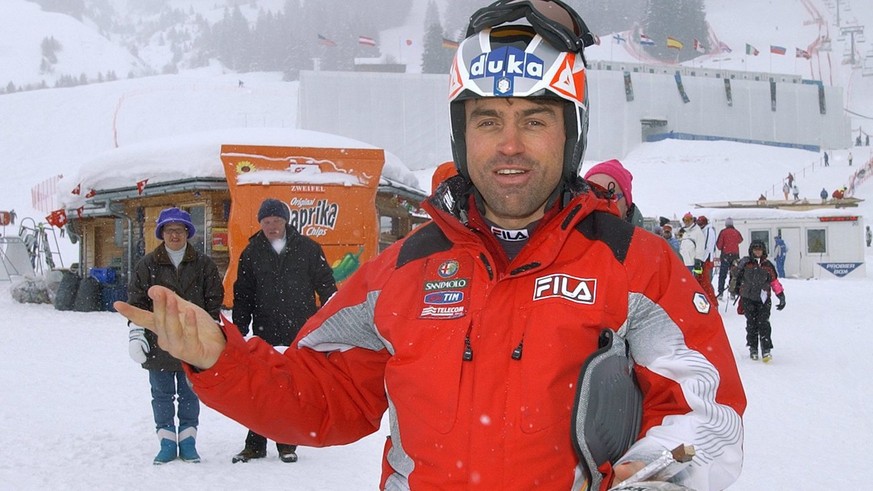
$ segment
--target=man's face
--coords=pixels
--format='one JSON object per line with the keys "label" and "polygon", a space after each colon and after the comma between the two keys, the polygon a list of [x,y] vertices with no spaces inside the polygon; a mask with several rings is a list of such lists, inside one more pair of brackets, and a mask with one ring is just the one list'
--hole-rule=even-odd
{"label": "man's face", "polygon": [[754,256],[756,257],[760,257],[762,256],[764,251],[762,247],[757,246],[752,249],[752,251]]}
{"label": "man's face", "polygon": [[466,137],[468,172],[473,183],[485,201],[485,217],[501,227],[519,229],[542,217],[547,199],[558,185],[562,174],[565,134],[561,103],[557,102],[516,98],[485,98],[466,101]]}
{"label": "man's face", "polygon": [[285,226],[287,222],[283,218],[277,217],[266,217],[259,222],[262,230],[267,238],[272,241],[283,238],[285,234]]}
{"label": "man's face", "polygon": [[163,239],[166,247],[173,251],[177,251],[183,248],[187,244],[188,232],[186,226],[180,223],[170,223],[165,225],[162,230]]}

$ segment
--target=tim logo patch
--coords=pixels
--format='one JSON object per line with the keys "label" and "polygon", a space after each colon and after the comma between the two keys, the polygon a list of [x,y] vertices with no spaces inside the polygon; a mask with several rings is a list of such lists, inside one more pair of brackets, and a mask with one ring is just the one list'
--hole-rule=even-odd
{"label": "tim logo patch", "polygon": [[538,278],[535,281],[533,299],[534,301],[552,298],[562,298],[576,303],[585,304],[594,304],[596,297],[596,290],[597,280],[588,278],[580,278],[565,274],[554,274]]}
{"label": "tim logo patch", "polygon": [[427,294],[424,299],[424,303],[428,305],[447,305],[461,303],[464,299],[464,292],[458,291],[441,291]]}

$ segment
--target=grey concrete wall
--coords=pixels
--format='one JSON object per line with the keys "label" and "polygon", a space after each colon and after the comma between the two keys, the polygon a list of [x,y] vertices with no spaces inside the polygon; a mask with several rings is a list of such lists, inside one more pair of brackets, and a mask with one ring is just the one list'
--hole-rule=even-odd
{"label": "grey concrete wall", "polygon": [[[649,128],[648,134],[699,139],[725,139],[810,148],[845,148],[851,145],[850,120],[843,112],[843,88],[824,87],[826,114],[820,114],[818,85],[802,83],[800,77],[790,75],[679,68],[689,103],[682,102],[674,76],[676,67],[596,62],[588,72],[591,107],[587,160],[622,158],[644,140],[642,120],[664,121],[664,126]],[[451,159],[447,97],[447,75],[307,71],[301,73],[298,122],[300,128],[337,134],[382,147],[396,155],[412,170],[428,168]],[[626,101],[624,72],[630,73],[633,89],[633,101]],[[776,111],[771,110],[770,77],[776,80]],[[728,105],[724,85],[724,78],[731,78],[732,105]]]}

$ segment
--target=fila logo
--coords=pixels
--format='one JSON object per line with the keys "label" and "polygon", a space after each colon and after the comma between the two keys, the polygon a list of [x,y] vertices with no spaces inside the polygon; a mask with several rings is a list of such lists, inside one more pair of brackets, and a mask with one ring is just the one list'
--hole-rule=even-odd
{"label": "fila logo", "polygon": [[524,241],[529,239],[529,234],[526,229],[514,230],[503,229],[491,225],[491,231],[494,236],[501,240],[509,242]]}
{"label": "fila logo", "polygon": [[573,302],[584,304],[594,304],[596,296],[596,279],[585,279],[563,274],[555,274],[535,279],[535,288],[533,298],[534,301],[557,297],[564,298]]}

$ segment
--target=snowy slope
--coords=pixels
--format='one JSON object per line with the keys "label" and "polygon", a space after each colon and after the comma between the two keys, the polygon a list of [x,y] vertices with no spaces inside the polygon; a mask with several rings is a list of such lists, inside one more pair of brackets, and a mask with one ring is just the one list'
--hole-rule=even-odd
{"label": "snowy slope", "polygon": [[[246,429],[203,406],[197,447],[204,461],[197,465],[177,461],[157,468],[150,463],[157,451],[146,372],[127,357],[127,326],[118,314],[60,312],[47,305],[21,305],[10,300],[8,284],[0,283],[0,387],[3,395],[0,407],[0,481],[5,489],[32,491],[51,489],[78,490],[198,489],[225,490],[282,488],[303,491],[373,490],[378,488],[381,451],[387,431],[385,422],[379,432],[351,445],[323,449],[299,448],[300,462],[290,465],[280,462],[271,443],[266,460],[232,465],[229,459],[242,448]],[[731,491],[867,489],[868,456],[873,452],[873,423],[868,415],[873,391],[873,359],[869,355],[873,334],[868,326],[873,304],[863,301],[873,290],[873,277],[862,280],[785,280],[787,308],[773,314],[774,361],[768,365],[746,359],[744,320],[733,311],[722,312],[749,400],[745,417],[745,470]]]}

